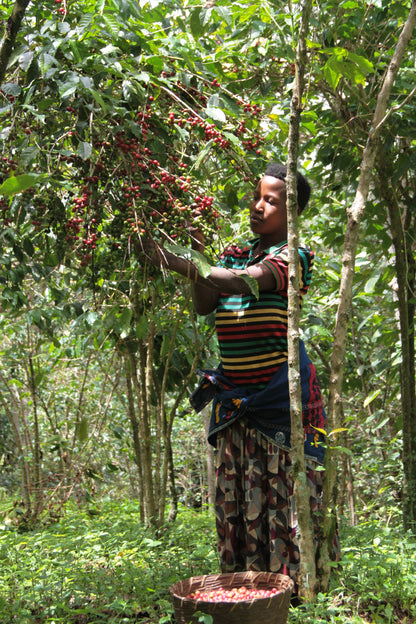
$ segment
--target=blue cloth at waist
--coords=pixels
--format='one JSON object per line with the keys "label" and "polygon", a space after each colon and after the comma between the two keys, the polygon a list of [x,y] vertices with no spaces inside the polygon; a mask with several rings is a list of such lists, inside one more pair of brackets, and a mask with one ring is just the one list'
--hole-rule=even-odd
{"label": "blue cloth at waist", "polygon": [[[288,361],[281,365],[263,390],[255,390],[234,384],[225,376],[221,365],[216,369],[201,370],[197,371],[202,380],[190,399],[191,404],[198,413],[213,400],[208,440],[214,447],[216,443],[216,434],[238,418],[245,417],[256,428],[279,446],[289,450],[291,425],[289,388],[288,379]],[[324,437],[318,429],[324,429],[325,421],[325,414],[322,397],[316,378],[316,371],[306,352],[304,343],[300,340],[299,351],[303,422],[305,433],[305,455],[322,463],[324,456]]]}

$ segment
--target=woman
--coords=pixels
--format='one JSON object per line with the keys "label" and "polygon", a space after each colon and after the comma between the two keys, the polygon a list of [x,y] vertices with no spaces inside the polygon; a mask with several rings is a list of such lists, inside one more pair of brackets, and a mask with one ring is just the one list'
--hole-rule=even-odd
{"label": "woman", "polygon": [[[222,362],[216,371],[201,371],[202,382],[190,400],[197,412],[212,400],[213,404],[209,440],[216,448],[216,519],[219,551],[222,571],[262,570],[287,574],[296,580],[299,564],[299,550],[296,538],[296,519],[291,468],[287,349],[288,263],[286,192],[286,166],[271,162],[256,188],[250,207],[250,225],[255,238],[242,247],[233,246],[225,250],[218,263],[206,278],[200,277],[194,263],[158,248],[152,255],[152,262],[186,276],[191,280],[194,305],[197,313],[204,315],[216,311],[216,328]],[[314,521],[316,542],[318,538],[318,515],[322,490],[321,472],[316,470],[323,457],[323,448],[318,430],[325,427],[325,414],[315,370],[301,342],[300,355],[305,452],[312,514]],[[313,262],[313,252],[302,245],[299,249],[300,306],[309,286]],[[301,214],[309,199],[311,187],[302,175],[298,174],[297,185],[298,209]],[[204,241],[201,231],[195,230],[192,236],[192,248],[204,254]],[[258,298],[253,292],[253,280],[258,288]]]}

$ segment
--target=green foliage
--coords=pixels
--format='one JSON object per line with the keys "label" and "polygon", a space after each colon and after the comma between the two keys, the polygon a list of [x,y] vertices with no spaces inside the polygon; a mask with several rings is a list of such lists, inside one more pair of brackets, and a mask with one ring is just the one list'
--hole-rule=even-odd
{"label": "green foliage", "polygon": [[0,540],[0,554],[2,561],[0,587],[2,622],[8,624],[18,617],[20,622],[50,622],[121,622],[143,620],[159,622],[173,611],[168,592],[169,586],[178,579],[198,573],[207,573],[216,566],[216,556],[212,536],[212,519],[209,515],[186,512],[177,525],[166,526],[157,534],[139,525],[138,506],[133,503],[125,503],[119,507],[112,502],[103,506],[99,516],[92,516],[74,508],[65,520],[45,530],[23,535],[10,530],[3,525]]}
{"label": "green foliage", "polygon": [[342,565],[343,569],[342,581],[346,588],[359,587],[359,596],[362,606],[371,613],[375,622],[394,621],[394,613],[401,610],[410,617],[415,617],[416,592],[415,588],[416,574],[416,542],[414,536],[410,533],[404,534],[397,530],[397,526],[384,526],[370,521],[355,528],[353,539],[351,529],[347,538],[354,541],[344,548]]}
{"label": "green foliage", "polygon": [[[157,532],[141,525],[138,520],[138,506],[133,502],[103,503],[100,515],[92,516],[76,508],[63,520],[49,528],[24,534],[16,532],[4,523],[0,528],[0,554],[2,565],[0,576],[0,598],[3,624],[10,624],[15,621],[37,624],[56,623],[109,622],[115,623],[141,621],[158,624],[172,622],[173,610],[168,590],[172,583],[195,575],[219,572],[214,535],[214,522],[211,512],[205,510],[197,512],[181,509],[176,522],[163,527]],[[349,531],[344,527],[341,533],[343,557],[339,571],[335,571],[330,592],[326,595],[320,594],[314,603],[291,609],[288,622],[294,624],[301,622],[355,624],[371,621],[409,624],[414,621],[416,596],[415,592],[416,544],[411,534],[403,535],[395,524],[387,527],[381,522],[366,522]]]}
{"label": "green foliage", "polygon": [[[20,235],[30,237],[39,260],[47,254],[51,266],[65,263],[90,276],[96,288],[135,262],[137,234],[182,242],[187,239],[184,225],[194,208],[203,213],[203,226],[211,237],[217,234],[218,216],[235,208],[236,189],[250,176],[250,167],[259,171],[265,155],[259,158],[264,137],[260,122],[261,106],[250,102],[236,85],[233,51],[220,51],[213,43],[214,37],[229,34],[243,16],[238,10],[233,16],[226,7],[206,10],[193,9],[191,14],[181,3],[143,5],[140,11],[135,3],[102,2],[98,13],[93,5],[64,4],[47,16],[42,7],[34,4],[28,6],[27,21],[37,25],[30,33],[31,51],[20,41],[9,68],[13,78],[2,87],[4,125],[0,145],[4,157],[0,174],[3,220],[15,232],[15,248],[21,250]],[[213,180],[230,204],[222,207],[218,196],[213,206]],[[190,18],[194,35],[208,35],[195,39],[187,33],[186,20]],[[213,54],[213,62],[206,62],[207,54]],[[256,87],[251,92],[257,98]]]}

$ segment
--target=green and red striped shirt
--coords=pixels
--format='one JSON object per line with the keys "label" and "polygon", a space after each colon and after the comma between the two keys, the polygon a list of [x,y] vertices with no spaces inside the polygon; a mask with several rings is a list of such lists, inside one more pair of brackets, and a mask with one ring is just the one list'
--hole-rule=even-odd
{"label": "green and red striped shirt", "polygon": [[[286,241],[270,248],[255,258],[252,251],[259,239],[255,239],[243,247],[234,245],[226,249],[220,259],[219,266],[235,269],[243,269],[256,263],[264,263],[272,272],[276,281],[276,289],[272,291],[260,291],[258,300],[254,294],[220,294],[216,312],[216,327],[224,375],[236,385],[242,385],[260,389],[265,387],[281,364],[286,361],[288,356],[287,337],[288,315],[288,246]],[[299,250],[300,270],[299,270],[301,305],[310,283],[314,256],[313,251],[306,247],[300,245]]]}

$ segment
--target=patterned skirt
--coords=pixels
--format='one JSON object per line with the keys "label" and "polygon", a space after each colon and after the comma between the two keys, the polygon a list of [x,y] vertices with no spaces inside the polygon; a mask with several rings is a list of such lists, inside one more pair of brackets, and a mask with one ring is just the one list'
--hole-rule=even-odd
{"label": "patterned skirt", "polygon": [[[248,570],[277,572],[288,575],[296,581],[299,564],[299,549],[296,537],[297,521],[293,489],[291,453],[279,448],[254,428],[249,428],[245,420],[237,420],[218,434],[217,439],[216,471],[217,479],[216,502],[216,522],[220,560],[222,572],[235,572]],[[315,549],[318,543],[318,519],[322,504],[322,471],[316,471],[318,464],[311,460],[306,460],[312,518],[315,529]]]}

